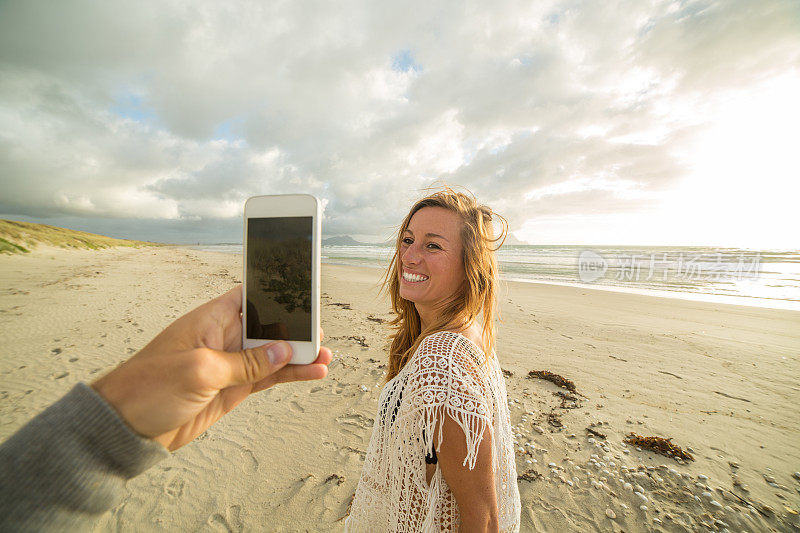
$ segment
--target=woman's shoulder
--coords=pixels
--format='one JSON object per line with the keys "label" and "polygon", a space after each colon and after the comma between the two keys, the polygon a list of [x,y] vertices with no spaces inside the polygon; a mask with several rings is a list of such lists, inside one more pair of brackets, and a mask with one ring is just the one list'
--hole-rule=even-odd
{"label": "woman's shoulder", "polygon": [[482,348],[473,340],[462,333],[449,330],[443,330],[431,334],[425,337],[420,343],[414,355],[438,358],[446,358],[450,360],[454,354],[460,359],[466,356],[477,362],[485,362],[486,356]]}

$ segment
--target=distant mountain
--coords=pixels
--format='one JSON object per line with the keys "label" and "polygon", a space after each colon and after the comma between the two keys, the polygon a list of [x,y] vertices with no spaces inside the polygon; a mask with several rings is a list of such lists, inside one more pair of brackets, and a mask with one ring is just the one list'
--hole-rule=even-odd
{"label": "distant mountain", "polygon": [[520,240],[515,237],[513,233],[509,232],[505,240],[504,245],[512,245],[510,246],[519,245],[527,245],[530,243]]}
{"label": "distant mountain", "polygon": [[322,244],[325,246],[371,246],[370,244],[357,241],[351,237],[347,235],[331,237],[322,240]]}

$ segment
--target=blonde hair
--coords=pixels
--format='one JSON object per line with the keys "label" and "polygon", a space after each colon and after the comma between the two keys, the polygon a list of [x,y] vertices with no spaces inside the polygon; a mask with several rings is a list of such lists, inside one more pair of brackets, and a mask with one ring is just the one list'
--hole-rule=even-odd
{"label": "blonde hair", "polygon": [[[503,244],[508,231],[507,221],[488,207],[479,203],[472,193],[460,193],[446,186],[415,203],[399,228],[395,251],[383,281],[383,288],[388,292],[395,317],[390,323],[396,330],[390,337],[391,341],[388,370],[386,378],[387,382],[397,375],[425,337],[435,332],[453,329],[460,330],[467,327],[481,314],[483,319],[482,339],[487,357],[493,352],[495,340],[494,320],[500,314],[497,307],[498,267],[494,252]],[[404,233],[407,229],[414,214],[425,207],[441,207],[457,214],[462,221],[461,238],[463,253],[462,259],[466,277],[465,288],[443,308],[437,320],[422,331],[420,317],[413,302],[401,298],[399,293],[400,249]],[[501,235],[495,238],[492,221],[495,217],[502,223]]]}

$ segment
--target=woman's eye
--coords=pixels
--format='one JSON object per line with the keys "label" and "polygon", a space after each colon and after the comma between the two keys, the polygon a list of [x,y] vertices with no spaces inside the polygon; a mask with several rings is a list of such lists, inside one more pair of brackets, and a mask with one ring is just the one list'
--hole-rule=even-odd
{"label": "woman's eye", "polygon": [[441,249],[441,248],[438,244],[434,243],[430,243],[427,245],[431,248],[436,249]]}
{"label": "woman's eye", "polygon": [[409,245],[413,243],[413,241],[412,239],[407,237],[407,238],[402,239],[401,243],[407,244]]}

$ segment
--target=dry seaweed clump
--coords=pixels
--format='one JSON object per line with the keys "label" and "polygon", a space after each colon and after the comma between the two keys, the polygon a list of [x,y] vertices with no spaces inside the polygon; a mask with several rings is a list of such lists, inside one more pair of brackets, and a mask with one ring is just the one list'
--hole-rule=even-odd
{"label": "dry seaweed clump", "polygon": [[559,414],[554,412],[552,412],[548,414],[548,423],[554,427],[561,428],[563,427],[563,422],[562,424],[561,418]]}
{"label": "dry seaweed clump", "polygon": [[535,481],[543,478],[543,475],[539,473],[534,469],[528,469],[523,473],[518,476],[517,481]]}
{"label": "dry seaweed clump", "polygon": [[530,371],[527,378],[537,378],[549,381],[560,387],[564,388],[572,392],[576,392],[576,388],[573,382],[557,374],[544,370],[538,371]]}
{"label": "dry seaweed clump", "polygon": [[693,456],[679,447],[671,442],[672,438],[665,438],[656,436],[648,437],[641,436],[634,433],[631,433],[623,439],[625,443],[647,449],[668,457],[677,458],[694,461]]}

